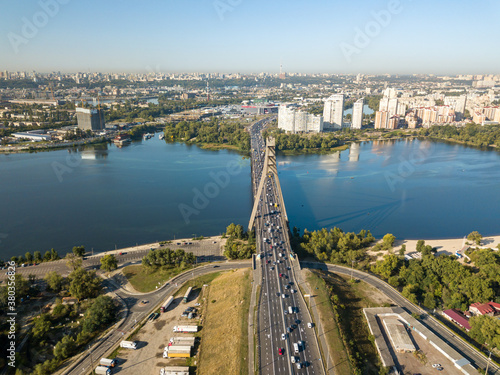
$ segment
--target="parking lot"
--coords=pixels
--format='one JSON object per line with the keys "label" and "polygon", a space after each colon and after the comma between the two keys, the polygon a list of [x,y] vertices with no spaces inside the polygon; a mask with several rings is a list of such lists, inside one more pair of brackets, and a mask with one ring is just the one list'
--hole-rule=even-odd
{"label": "parking lot", "polygon": [[[174,358],[176,359],[163,358],[163,351],[170,338],[176,336],[193,336],[189,334],[183,334],[173,333],[173,327],[177,325],[195,325],[199,324],[199,319],[189,319],[180,315],[189,307],[196,308],[197,298],[191,300],[186,304],[182,302],[182,296],[178,296],[174,300],[166,313],[161,313],[156,320],[147,322],[136,335],[133,339],[139,344],[137,350],[121,349],[117,357],[119,363],[112,372],[127,375],[134,375],[140,373],[141,375],[160,374],[160,369],[165,366],[172,365],[186,366],[186,358]],[[192,351],[194,356],[200,343],[197,343]],[[196,294],[191,297],[197,297]]]}

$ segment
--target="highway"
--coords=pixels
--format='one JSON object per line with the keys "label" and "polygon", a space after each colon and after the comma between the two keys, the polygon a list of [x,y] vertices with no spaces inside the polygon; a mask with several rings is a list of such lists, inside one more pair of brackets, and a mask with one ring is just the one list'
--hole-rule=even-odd
{"label": "highway", "polygon": [[[125,319],[117,330],[113,330],[111,334],[105,337],[99,342],[98,346],[93,348],[92,352],[86,351],[84,356],[78,359],[67,369],[63,373],[69,375],[79,375],[90,372],[91,368],[96,366],[99,359],[103,357],[108,350],[120,341],[124,339],[134,325],[142,320],[157,305],[162,302],[184,283],[194,277],[209,273],[238,268],[244,268],[251,267],[251,261],[239,261],[235,262],[230,262],[220,263],[216,265],[212,264],[201,266],[175,277],[162,288],[153,292],[146,294],[134,295],[126,292],[117,285],[106,278],[103,282],[107,292],[112,292],[125,302],[128,308],[128,312]],[[147,304],[143,305],[138,302],[144,300],[150,301]]]}
{"label": "highway", "polygon": [[[317,341],[314,337],[314,329],[307,327],[309,316],[303,299],[299,297],[299,291],[293,273],[290,257],[292,253],[285,221],[280,212],[277,187],[273,178],[267,178],[259,204],[258,213],[255,224],[256,237],[262,277],[262,283],[258,315],[259,343],[259,373],[264,374],[308,374],[312,375],[324,373]],[[253,190],[255,196],[264,164],[265,145],[260,132],[269,119],[257,122],[251,129],[252,139],[252,156]]]}
{"label": "highway", "polygon": [[[398,305],[402,307],[410,313],[416,313],[422,316],[421,322],[447,343],[454,349],[470,361],[473,365],[485,369],[487,365],[487,358],[480,353],[477,349],[466,343],[424,311],[418,307],[414,305],[400,294],[397,290],[382,280],[374,276],[358,270],[340,266],[328,264],[311,262],[301,262],[302,267],[326,270],[330,272],[338,273],[347,275],[351,275],[375,287],[391,299]],[[493,374],[500,375],[500,367],[490,361],[488,374]]]}

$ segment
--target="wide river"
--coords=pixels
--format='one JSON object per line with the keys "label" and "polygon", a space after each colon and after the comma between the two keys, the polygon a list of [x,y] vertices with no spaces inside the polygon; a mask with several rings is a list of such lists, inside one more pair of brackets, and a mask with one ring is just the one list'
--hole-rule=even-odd
{"label": "wide river", "polygon": [[[44,252],[52,247],[63,254],[76,245],[84,245],[88,250],[101,251],[161,240],[202,235],[219,235],[231,221],[247,226],[251,210],[250,167],[249,160],[232,151],[208,151],[182,144],[167,144],[156,137],[121,148],[110,145],[75,151],[64,150],[29,154],[0,155],[0,257],[5,258],[39,250]],[[309,230],[337,226],[346,231],[371,230],[377,237],[389,232],[400,238],[436,238],[461,237],[476,229],[484,235],[499,234],[500,202],[500,153],[442,143],[415,140],[411,141],[369,142],[353,145],[350,150],[330,155],[278,156],[279,173],[291,226]]]}

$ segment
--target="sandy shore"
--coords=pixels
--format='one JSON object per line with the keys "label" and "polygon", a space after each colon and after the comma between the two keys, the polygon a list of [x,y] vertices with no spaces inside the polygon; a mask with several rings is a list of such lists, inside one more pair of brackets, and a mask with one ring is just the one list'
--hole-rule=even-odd
{"label": "sandy shore", "polygon": [[[473,243],[465,238],[459,238],[455,239],[445,239],[429,240],[425,240],[425,244],[437,248],[437,254],[443,253],[454,254],[456,251],[461,249],[465,244],[465,242]],[[481,245],[478,247],[496,249],[500,242],[500,236],[487,236],[482,238]],[[417,240],[396,240],[394,246],[395,249],[400,248],[404,243],[406,246],[406,252],[409,253],[416,251]]]}

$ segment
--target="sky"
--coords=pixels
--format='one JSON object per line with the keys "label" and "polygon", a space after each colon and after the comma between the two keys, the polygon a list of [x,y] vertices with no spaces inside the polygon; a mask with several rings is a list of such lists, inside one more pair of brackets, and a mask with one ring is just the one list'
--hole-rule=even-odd
{"label": "sky", "polygon": [[310,73],[423,74],[500,74],[498,39],[499,0],[439,0],[359,0],[343,1],[321,0],[306,1],[288,0],[100,0],[26,0],[20,1],[0,0],[0,70],[50,72],[98,71],[103,72],[238,72],[243,73],[278,72],[281,62],[285,71]]}

